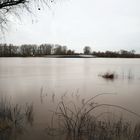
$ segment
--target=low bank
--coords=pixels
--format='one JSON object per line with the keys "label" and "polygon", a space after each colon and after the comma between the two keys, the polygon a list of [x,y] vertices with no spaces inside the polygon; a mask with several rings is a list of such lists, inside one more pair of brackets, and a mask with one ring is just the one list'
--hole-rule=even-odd
{"label": "low bank", "polygon": [[97,56],[91,55],[46,55],[43,57],[52,58],[95,58]]}

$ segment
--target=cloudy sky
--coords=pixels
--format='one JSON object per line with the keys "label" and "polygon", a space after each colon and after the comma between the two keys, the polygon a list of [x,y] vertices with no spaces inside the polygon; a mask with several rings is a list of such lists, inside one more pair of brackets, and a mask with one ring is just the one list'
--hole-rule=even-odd
{"label": "cloudy sky", "polygon": [[82,52],[84,46],[91,46],[92,50],[99,50],[103,51],[108,50],[116,50],[125,49],[129,50],[134,49],[140,53],[140,0],[66,0],[61,1],[52,4],[50,8],[41,7],[40,11],[36,6],[36,11],[34,11],[34,15],[19,13],[23,15],[21,21],[19,21],[14,17],[8,17],[11,21],[8,32],[6,33],[5,37],[6,38],[2,40],[3,44],[4,42],[16,44],[22,44],[27,43],[32,44],[51,43],[55,43],[59,44],[66,45],[71,49]]}

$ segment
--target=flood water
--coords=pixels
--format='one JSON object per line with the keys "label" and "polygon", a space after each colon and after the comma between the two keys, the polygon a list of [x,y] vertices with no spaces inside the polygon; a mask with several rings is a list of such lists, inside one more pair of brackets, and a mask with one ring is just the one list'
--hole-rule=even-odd
{"label": "flood water", "polygon": [[[98,94],[106,93],[110,93],[110,95],[103,95],[97,98],[96,102],[113,104],[122,106],[128,108],[133,111],[140,114],[139,102],[140,100],[140,59],[123,59],[117,58],[113,59],[107,58],[92,58],[88,59],[84,58],[49,58],[0,58],[0,96],[9,98],[15,103],[20,103],[22,106],[26,103],[33,103],[34,107],[35,122],[35,126],[39,128],[43,129],[49,121],[51,112],[50,110],[55,108],[57,104],[62,97],[68,100],[74,100],[78,103],[83,99],[88,99]],[[114,80],[104,79],[100,75],[107,72],[114,72],[117,76]]]}

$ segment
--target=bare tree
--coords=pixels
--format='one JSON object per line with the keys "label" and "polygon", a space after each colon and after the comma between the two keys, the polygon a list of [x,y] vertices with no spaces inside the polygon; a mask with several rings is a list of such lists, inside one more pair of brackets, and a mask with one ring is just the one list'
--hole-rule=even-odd
{"label": "bare tree", "polygon": [[58,55],[63,55],[67,54],[67,46],[62,46],[58,44],[56,44],[54,50],[53,49],[53,54]]}
{"label": "bare tree", "polygon": [[42,44],[39,46],[40,54],[43,55],[51,55],[53,47],[53,45],[51,44]]}
{"label": "bare tree", "polygon": [[85,46],[83,50],[85,55],[87,55],[91,54],[91,48],[89,46]]}
{"label": "bare tree", "polygon": [[[47,4],[45,5],[50,6],[48,5],[54,1],[55,0],[0,0],[0,29],[3,29],[4,27],[4,25],[6,25],[8,21],[7,15],[10,14],[14,14],[20,17],[20,14],[18,13],[20,9],[25,9],[29,12],[32,12],[30,11],[30,7],[31,3],[33,3],[37,5],[43,4]],[[40,7],[38,7],[38,10],[40,10]]]}

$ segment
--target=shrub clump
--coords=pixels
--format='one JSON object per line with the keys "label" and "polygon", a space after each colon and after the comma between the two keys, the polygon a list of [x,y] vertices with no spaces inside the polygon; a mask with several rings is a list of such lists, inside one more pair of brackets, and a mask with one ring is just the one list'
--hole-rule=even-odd
{"label": "shrub clump", "polygon": [[[117,108],[132,114],[140,118],[140,115],[136,113],[121,106],[109,104],[104,104],[96,103],[94,99],[99,96],[104,94],[100,94],[93,97],[86,101],[87,100],[81,100],[82,104],[79,108],[73,101],[71,101],[67,103],[63,100],[60,101],[56,109],[53,113],[51,124],[46,130],[47,130],[48,135],[56,136],[61,135],[67,135],[71,136],[72,140],[79,140],[83,139],[88,140],[133,140],[139,140],[140,138],[140,124],[138,124],[134,127],[132,127],[131,123],[122,119],[122,117],[119,117],[113,120],[107,119],[109,120],[100,119],[106,114],[114,114],[111,112],[102,112],[98,114],[97,112],[96,112],[98,108],[106,106]],[[56,122],[58,122],[57,126]]]}

